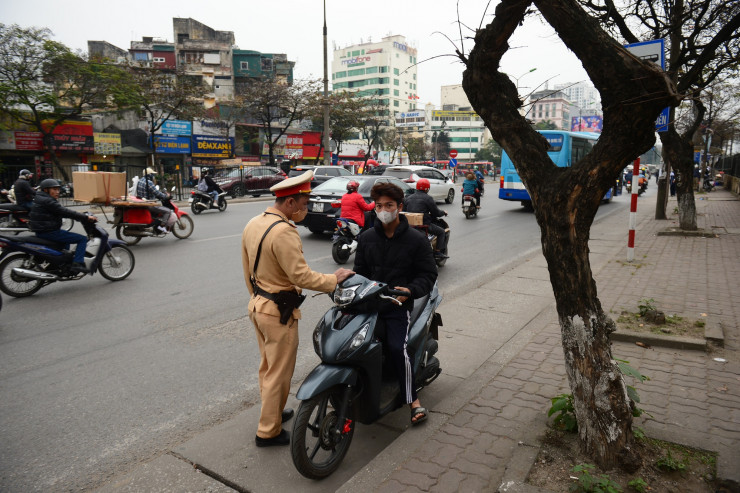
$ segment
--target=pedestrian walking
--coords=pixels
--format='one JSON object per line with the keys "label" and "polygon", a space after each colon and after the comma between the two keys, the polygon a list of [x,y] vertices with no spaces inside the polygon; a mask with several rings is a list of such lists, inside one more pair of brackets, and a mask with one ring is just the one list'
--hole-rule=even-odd
{"label": "pedestrian walking", "polygon": [[299,307],[305,297],[301,293],[301,289],[329,292],[355,272],[340,267],[334,274],[322,274],[309,269],[303,254],[301,239],[293,222],[300,222],[306,215],[313,171],[308,171],[299,176],[284,180],[270,189],[276,196],[274,205],[249,221],[243,232],[241,253],[245,280],[251,298],[248,305],[249,318],[254,326],[261,356],[258,376],[261,399],[261,412],[255,440],[257,447],[288,445],[290,441],[288,433],[282,427],[282,423],[293,417],[293,410],[285,409],[297,356]]}

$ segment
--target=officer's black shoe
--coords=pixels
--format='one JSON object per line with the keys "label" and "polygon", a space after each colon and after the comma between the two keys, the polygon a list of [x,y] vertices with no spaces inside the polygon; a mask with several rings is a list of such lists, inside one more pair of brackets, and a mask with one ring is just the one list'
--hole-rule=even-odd
{"label": "officer's black shoe", "polygon": [[449,258],[447,255],[440,251],[435,251],[434,253],[434,257],[437,258],[444,259]]}
{"label": "officer's black shoe", "polygon": [[85,265],[86,264],[80,263],[73,263],[71,267],[70,268],[71,272],[76,273],[89,273],[89,271]]}
{"label": "officer's black shoe", "polygon": [[290,408],[289,408],[282,410],[282,423],[284,423],[290,420],[294,415],[294,410]]}
{"label": "officer's black shoe", "polygon": [[285,430],[281,430],[280,434],[274,437],[266,439],[258,436],[255,437],[255,442],[257,447],[282,446],[290,444],[290,438],[288,432]]}

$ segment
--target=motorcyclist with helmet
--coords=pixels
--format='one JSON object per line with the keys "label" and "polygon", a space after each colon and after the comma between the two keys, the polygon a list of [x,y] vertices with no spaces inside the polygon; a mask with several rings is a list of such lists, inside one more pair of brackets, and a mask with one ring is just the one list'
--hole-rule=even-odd
{"label": "motorcyclist with helmet", "polygon": [[364,198],[357,191],[359,187],[359,182],[352,180],[346,185],[347,193],[342,196],[341,203],[340,216],[354,222],[364,229],[365,223],[365,212],[373,210],[376,202],[366,203]]}
{"label": "motorcyclist with helmet", "polygon": [[84,221],[97,222],[96,216],[83,214],[62,206],[58,201],[61,188],[60,183],[54,179],[45,179],[39,184],[40,191],[36,193],[29,217],[31,230],[40,238],[64,244],[66,250],[70,244],[76,244],[72,268],[72,272],[85,273],[89,272],[84,263],[84,257],[88,240],[86,236],[61,229],[62,223],[62,218],[70,218],[81,222]]}
{"label": "motorcyclist with helmet", "polygon": [[210,170],[207,168],[202,168],[202,179],[206,186],[205,192],[209,194],[212,198],[214,205],[217,204],[218,196],[223,191],[220,187],[213,179],[210,175]]}
{"label": "motorcyclist with helmet", "polygon": [[15,196],[16,204],[28,210],[30,210],[33,204],[34,198],[36,193],[30,184],[30,180],[33,176],[32,172],[26,169],[22,169],[19,174],[19,178],[15,182],[13,186],[13,192]]}
{"label": "motorcyclist with helmet", "polygon": [[[151,168],[146,168],[144,177],[138,180],[135,193],[136,197],[143,199],[150,200],[154,198],[164,201],[170,198],[169,194],[163,192],[157,189],[154,180],[155,171]],[[163,233],[167,233],[174,224],[177,219],[168,208],[154,206],[148,208],[151,213],[155,223],[155,229]]]}
{"label": "motorcyclist with helmet", "polygon": [[423,222],[428,228],[429,233],[437,237],[436,248],[433,254],[437,257],[446,258],[445,252],[447,240],[445,229],[435,223],[434,219],[446,216],[448,213],[438,208],[433,198],[428,193],[430,186],[429,180],[425,178],[421,178],[416,183],[416,192],[405,199],[405,208],[406,212],[419,213],[424,213]]}

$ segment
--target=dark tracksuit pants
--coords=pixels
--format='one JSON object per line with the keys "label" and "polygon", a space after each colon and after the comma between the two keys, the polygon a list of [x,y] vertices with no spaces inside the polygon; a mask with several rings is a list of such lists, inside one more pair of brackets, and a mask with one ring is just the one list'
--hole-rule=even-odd
{"label": "dark tracksuit pants", "polygon": [[413,402],[417,399],[417,395],[414,383],[414,354],[409,352],[407,345],[410,326],[410,312],[402,307],[394,307],[388,311],[378,315],[383,320],[386,326],[386,335],[384,343],[387,345],[395,372],[398,378],[401,393],[404,398],[405,403],[409,404]]}

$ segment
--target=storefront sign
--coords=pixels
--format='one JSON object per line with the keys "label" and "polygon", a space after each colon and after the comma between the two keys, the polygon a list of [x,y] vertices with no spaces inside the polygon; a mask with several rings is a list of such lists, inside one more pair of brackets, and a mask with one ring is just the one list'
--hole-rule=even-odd
{"label": "storefront sign", "polygon": [[166,120],[162,125],[159,130],[155,132],[156,134],[176,136],[177,135],[190,136],[192,133],[192,125],[190,121],[172,120]]}
{"label": "storefront sign", "polygon": [[208,135],[226,137],[228,132],[229,137],[235,137],[235,129],[233,124],[230,129],[229,126],[226,122],[215,120],[200,120],[198,121],[193,121],[192,130],[194,135]]}
{"label": "storefront sign", "polygon": [[117,133],[100,133],[96,132],[93,134],[94,138],[94,146],[95,154],[100,155],[121,155],[121,135]]}
{"label": "storefront sign", "polygon": [[43,150],[43,134],[40,132],[33,132],[18,131],[14,132],[15,148],[17,150]]}
{"label": "storefront sign", "polygon": [[78,135],[64,134],[60,135],[56,134],[52,134],[52,149],[54,150],[72,152],[83,152],[90,153],[94,152],[94,139],[92,135]]}
{"label": "storefront sign", "polygon": [[155,148],[155,152],[160,153],[183,154],[190,154],[190,138],[185,136],[163,136],[155,135],[154,138]]}
{"label": "storefront sign", "polygon": [[231,156],[234,143],[234,139],[222,137],[205,135],[193,135],[192,140],[192,157],[223,158],[227,158]]}

